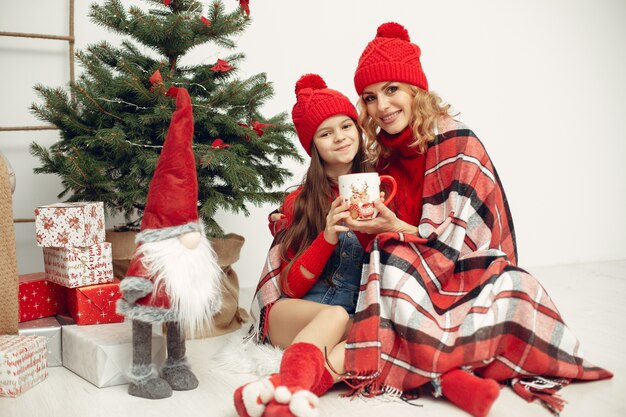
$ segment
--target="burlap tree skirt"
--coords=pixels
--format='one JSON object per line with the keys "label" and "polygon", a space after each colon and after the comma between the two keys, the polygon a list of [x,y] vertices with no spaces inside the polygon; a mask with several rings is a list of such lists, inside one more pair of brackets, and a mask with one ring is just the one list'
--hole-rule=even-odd
{"label": "burlap tree skirt", "polygon": [[15,240],[13,221],[12,198],[8,169],[3,158],[0,158],[0,334],[17,334],[18,330],[18,281]]}

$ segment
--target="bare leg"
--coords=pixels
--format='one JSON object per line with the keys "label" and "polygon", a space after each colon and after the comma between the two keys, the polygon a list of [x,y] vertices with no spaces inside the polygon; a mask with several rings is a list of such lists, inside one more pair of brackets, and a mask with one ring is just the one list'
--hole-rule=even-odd
{"label": "bare leg", "polygon": [[330,353],[343,340],[351,322],[348,315],[342,307],[331,306],[300,299],[282,299],[271,308],[269,316],[269,338],[273,344],[286,349],[281,366],[280,374],[274,374],[270,378],[257,381],[238,388],[234,394],[235,409],[240,417],[248,417],[252,415],[277,416],[291,415],[288,404],[274,402],[274,388],[279,385],[296,386],[310,390],[316,395],[320,395],[327,391],[336,380],[331,373],[325,371],[324,351]]}
{"label": "bare leg", "polygon": [[323,353],[325,348],[329,352],[343,339],[346,329],[351,321],[347,313],[342,307],[327,305],[300,299],[283,299],[272,306],[269,316],[269,334],[272,344],[284,348],[296,342],[306,342],[316,345]]}
{"label": "bare leg", "polygon": [[331,374],[335,383],[339,382],[341,374],[345,373],[345,340],[344,340],[338,344],[328,353],[328,357],[327,359],[333,369],[330,369],[327,364],[327,368]]}

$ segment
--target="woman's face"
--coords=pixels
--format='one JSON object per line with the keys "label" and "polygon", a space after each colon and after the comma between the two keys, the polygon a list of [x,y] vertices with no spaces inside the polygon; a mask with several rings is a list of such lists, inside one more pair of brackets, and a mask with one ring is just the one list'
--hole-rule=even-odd
{"label": "woman's face", "polygon": [[409,125],[412,115],[411,108],[414,95],[411,91],[408,85],[398,82],[385,81],[369,85],[364,90],[361,96],[366,106],[367,113],[379,127],[389,134],[396,134],[401,132]]}
{"label": "woman's face", "polygon": [[318,152],[324,163],[327,173],[339,175],[350,172],[353,160],[358,152],[360,136],[355,122],[349,117],[345,115],[337,115],[329,118],[322,122],[314,134],[313,140]]}

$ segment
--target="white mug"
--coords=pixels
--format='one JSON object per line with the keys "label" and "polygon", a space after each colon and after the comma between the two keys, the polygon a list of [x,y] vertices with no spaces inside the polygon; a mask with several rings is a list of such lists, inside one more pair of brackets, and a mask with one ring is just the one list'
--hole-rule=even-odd
{"label": "white mug", "polygon": [[375,200],[380,198],[380,183],[387,181],[392,185],[392,190],[386,198],[383,204],[387,205],[395,195],[397,188],[397,184],[394,178],[388,175],[379,176],[375,171],[370,173],[357,173],[338,176],[339,192],[344,202],[349,203],[349,210],[351,218],[358,220],[365,220],[375,218],[378,212],[373,203]]}

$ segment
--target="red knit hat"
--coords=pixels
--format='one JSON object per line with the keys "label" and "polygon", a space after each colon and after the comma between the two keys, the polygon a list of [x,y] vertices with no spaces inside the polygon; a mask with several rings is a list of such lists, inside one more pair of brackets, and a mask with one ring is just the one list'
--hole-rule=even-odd
{"label": "red knit hat", "polygon": [[318,74],[305,74],[296,82],[295,91],[298,100],[293,107],[292,112],[292,118],[301,143],[307,153],[311,156],[311,143],[315,132],[321,123],[329,117],[337,115],[347,115],[355,121],[357,120],[357,113],[355,107],[346,96],[335,90],[329,89],[323,79]]}
{"label": "red knit hat", "polygon": [[355,87],[358,94],[362,94],[365,87],[372,84],[385,81],[395,81],[407,83],[428,91],[428,82],[421,66],[420,59],[421,51],[419,47],[411,42],[407,30],[400,24],[392,22],[382,24],[378,27],[376,37],[367,45],[360,58],[354,78]]}
{"label": "red knit hat", "polygon": [[198,188],[195,157],[192,148],[192,142],[194,130],[194,123],[190,96],[186,89],[171,87],[167,94],[176,98],[176,109],[173,114],[161,154],[157,163],[154,175],[150,183],[146,204],[141,224],[141,231],[137,237],[138,242],[147,242],[165,239],[183,234],[190,231],[197,231],[201,230],[198,220],[197,200],[198,196]]}

